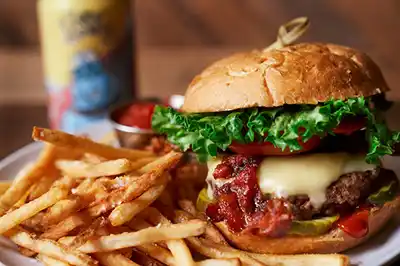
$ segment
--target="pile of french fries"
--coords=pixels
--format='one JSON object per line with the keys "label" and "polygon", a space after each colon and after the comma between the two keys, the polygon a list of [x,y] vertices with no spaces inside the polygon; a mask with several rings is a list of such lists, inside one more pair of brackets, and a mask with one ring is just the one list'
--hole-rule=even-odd
{"label": "pile of french fries", "polygon": [[181,158],[182,153],[172,152],[160,157],[146,151],[118,148],[94,142],[89,139],[43,128],[33,128],[33,139],[47,143],[35,162],[27,165],[19,172],[12,183],[0,183],[0,234],[7,237],[17,245],[21,253],[30,257],[34,257],[45,265],[103,265],[108,266],[149,265],[227,265],[321,265],[332,266],[347,265],[348,261],[347,257],[340,255],[303,255],[287,256],[254,254],[238,250],[229,245],[219,231],[196,210],[194,203],[198,192],[191,184],[200,182],[193,182],[193,177],[189,176],[187,183],[181,175],[178,181],[175,177],[177,171],[171,171]]}

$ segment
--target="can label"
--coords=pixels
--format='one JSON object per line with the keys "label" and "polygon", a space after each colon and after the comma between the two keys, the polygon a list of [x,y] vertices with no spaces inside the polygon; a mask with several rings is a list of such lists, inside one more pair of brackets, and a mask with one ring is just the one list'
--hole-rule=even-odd
{"label": "can label", "polygon": [[73,133],[93,122],[104,119],[110,106],[122,100],[128,100],[133,97],[133,61],[132,30],[130,26],[130,15],[129,0],[84,0],[41,0],[38,7],[40,26],[42,38],[42,51],[44,64],[45,82],[49,97],[49,115],[51,126]]}

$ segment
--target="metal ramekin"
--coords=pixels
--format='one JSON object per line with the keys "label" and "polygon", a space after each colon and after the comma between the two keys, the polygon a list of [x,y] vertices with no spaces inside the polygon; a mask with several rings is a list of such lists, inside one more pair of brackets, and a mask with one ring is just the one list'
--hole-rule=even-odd
{"label": "metal ramekin", "polygon": [[[119,143],[122,147],[137,149],[142,149],[150,145],[153,137],[159,135],[155,133],[150,129],[143,129],[133,126],[129,126],[118,123],[118,119],[132,104],[139,103],[154,103],[158,104],[162,102],[156,99],[145,99],[143,100],[139,100],[117,106],[109,111],[109,119],[114,129],[118,139]],[[174,108],[179,109],[183,102],[183,96],[179,95],[173,95],[168,98],[168,102],[170,106]]]}
{"label": "metal ramekin", "polygon": [[136,149],[142,149],[151,144],[151,138],[157,135],[151,130],[147,129],[143,129],[133,126],[129,126],[118,123],[118,119],[133,103],[148,102],[150,101],[136,101],[121,105],[114,108],[109,112],[109,119],[114,129],[120,145],[124,147]]}

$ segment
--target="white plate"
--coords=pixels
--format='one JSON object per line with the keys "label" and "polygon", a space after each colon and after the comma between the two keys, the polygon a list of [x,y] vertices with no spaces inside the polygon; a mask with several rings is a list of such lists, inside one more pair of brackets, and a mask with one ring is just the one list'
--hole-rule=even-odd
{"label": "white plate", "polygon": [[[350,256],[352,264],[363,266],[371,266],[382,265],[390,261],[400,253],[400,213],[399,216],[394,218],[385,228],[381,233],[374,237],[366,243],[346,253]],[[34,160],[42,147],[42,143],[32,143],[15,152],[0,162],[0,179],[4,180],[13,178],[20,168],[27,163]],[[5,248],[9,243],[3,244],[0,238],[0,266],[1,262],[8,266],[34,265],[36,266],[41,265],[30,259],[26,258],[22,256],[15,251],[10,251],[10,248]],[[109,123],[104,123],[91,127],[84,132],[94,139],[100,139],[111,131]],[[400,157],[389,157],[384,159],[384,166],[389,169],[393,169],[400,178]]]}

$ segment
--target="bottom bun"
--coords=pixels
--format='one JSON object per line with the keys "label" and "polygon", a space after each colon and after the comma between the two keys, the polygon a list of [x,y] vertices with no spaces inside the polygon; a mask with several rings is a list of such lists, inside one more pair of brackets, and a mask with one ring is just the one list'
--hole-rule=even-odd
{"label": "bottom bun", "polygon": [[372,208],[369,218],[369,231],[367,235],[361,238],[353,238],[338,228],[333,230],[328,233],[323,235],[306,237],[302,236],[287,236],[280,238],[269,238],[256,235],[239,233],[232,233],[224,222],[220,222],[216,224],[225,236],[229,239],[232,244],[241,249],[258,253],[287,254],[312,253],[334,253],[346,250],[360,244],[379,231],[396,212],[400,205],[400,197],[399,197],[379,208]]}

